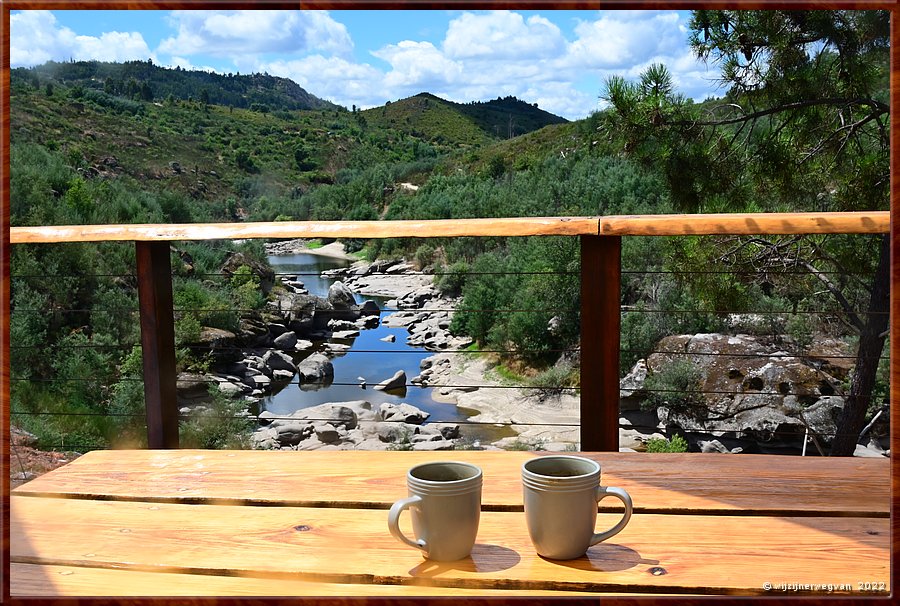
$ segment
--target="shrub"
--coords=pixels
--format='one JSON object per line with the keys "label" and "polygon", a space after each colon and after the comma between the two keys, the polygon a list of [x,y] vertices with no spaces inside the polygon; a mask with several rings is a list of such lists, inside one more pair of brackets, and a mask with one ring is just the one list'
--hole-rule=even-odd
{"label": "shrub", "polygon": [[660,369],[648,374],[645,385],[650,394],[647,403],[650,407],[661,406],[666,406],[674,410],[683,411],[702,405],[702,393],[700,389],[700,383],[702,379],[702,373],[699,367],[692,361],[688,359],[678,359],[671,362]]}
{"label": "shrub", "polygon": [[207,403],[206,411],[195,413],[180,422],[179,431],[181,448],[222,449],[249,449],[249,439],[253,424],[252,419],[244,414],[244,406],[242,400],[233,400],[218,391],[218,387],[210,387],[211,402]]}
{"label": "shrub", "polygon": [[688,443],[680,436],[676,435],[669,439],[653,438],[648,441],[646,445],[648,453],[679,453],[688,451]]}

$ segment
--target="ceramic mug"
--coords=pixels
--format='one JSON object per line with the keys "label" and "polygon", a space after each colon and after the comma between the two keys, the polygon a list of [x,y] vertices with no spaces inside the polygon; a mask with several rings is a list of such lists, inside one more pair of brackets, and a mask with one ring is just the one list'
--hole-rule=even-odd
{"label": "ceramic mug", "polygon": [[[538,554],[546,558],[564,560],[578,558],[585,554],[588,548],[617,534],[627,525],[632,513],[632,501],[627,492],[619,488],[600,486],[601,469],[599,463],[587,458],[561,455],[535,458],[524,463],[522,469],[525,514],[530,537]],[[621,500],[625,506],[624,517],[614,526],[605,532],[595,533],[595,527],[599,501],[608,496],[613,496]]]}
{"label": "ceramic mug", "polygon": [[[391,534],[400,541],[423,552],[426,558],[437,561],[452,561],[468,557],[474,545],[480,518],[482,479],[482,470],[477,466],[464,462],[445,461],[420,464],[410,469],[407,474],[408,498],[396,501],[389,510],[388,523]],[[410,539],[402,533],[399,527],[399,518],[404,509],[410,509],[415,540]]]}

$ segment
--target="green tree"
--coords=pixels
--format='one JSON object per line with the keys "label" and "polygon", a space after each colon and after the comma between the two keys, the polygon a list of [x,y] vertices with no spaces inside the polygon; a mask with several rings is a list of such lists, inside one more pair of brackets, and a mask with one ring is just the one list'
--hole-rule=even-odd
{"label": "green tree", "polygon": [[[636,83],[614,76],[607,81],[604,95],[613,108],[600,128],[612,139],[620,139],[629,154],[659,168],[668,182],[674,206],[685,211],[743,211],[887,209],[889,197],[888,69],[889,13],[885,11],[701,11],[693,12],[690,40],[697,57],[719,64],[727,93],[721,100],[697,105],[675,92],[670,73],[661,65],[650,66]],[[786,238],[752,238],[730,248],[736,253],[718,258],[724,263],[748,262],[763,269],[792,263],[808,271],[836,300],[850,328],[860,336],[857,360],[831,454],[851,456],[869,405],[887,330],[889,293],[889,246],[887,237],[863,243],[843,237]],[[869,284],[859,285],[847,269],[869,271]],[[861,300],[866,312],[855,310],[852,301]]]}

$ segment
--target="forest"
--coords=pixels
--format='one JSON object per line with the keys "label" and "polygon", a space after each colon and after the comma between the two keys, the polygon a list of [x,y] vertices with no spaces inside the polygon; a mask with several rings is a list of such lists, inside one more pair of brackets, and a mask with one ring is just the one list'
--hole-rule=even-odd
{"label": "forest", "polygon": [[[729,87],[724,97],[697,103],[680,95],[664,65],[651,65],[636,81],[612,76],[598,93],[609,107],[572,123],[514,98],[459,105],[425,93],[367,110],[341,108],[315,97],[289,81],[260,74],[226,76],[161,68],[150,63],[58,63],[11,71],[11,225],[310,220],[444,219],[486,217],[887,209],[889,200],[888,81],[888,12],[694,11],[690,35],[695,54],[717,61]],[[865,353],[847,384],[846,426],[858,430],[887,397],[886,330],[886,239],[866,236],[811,236],[796,238],[626,238],[623,243],[623,306],[636,312],[623,314],[621,374],[668,335],[722,331],[733,314],[769,313],[772,321],[748,328],[801,347],[822,336],[841,338]],[[140,443],[142,402],[133,247],[117,244],[70,244],[57,246],[15,245],[11,255],[12,421],[37,435],[44,448],[73,449]],[[456,313],[451,330],[472,336],[481,347],[508,351],[501,364],[523,375],[578,386],[577,360],[560,365],[560,351],[577,347],[579,335],[578,241],[574,238],[412,239],[345,241],[348,250],[368,259],[404,257],[435,276],[442,292],[462,296],[461,309],[545,308],[532,314]],[[235,329],[243,319],[237,309],[261,309],[265,304],[254,268],[267,263],[261,242],[178,243],[173,249],[175,308],[204,311],[177,314],[178,369],[201,369],[210,362],[194,346],[205,328]],[[229,446],[248,421],[235,418],[222,428],[183,427],[183,445]],[[221,269],[238,254],[244,268],[229,275]],[[221,409],[233,414],[238,404],[223,399]],[[644,313],[640,310],[688,310],[692,313]],[[415,192],[396,187],[403,181],[419,186]]]}

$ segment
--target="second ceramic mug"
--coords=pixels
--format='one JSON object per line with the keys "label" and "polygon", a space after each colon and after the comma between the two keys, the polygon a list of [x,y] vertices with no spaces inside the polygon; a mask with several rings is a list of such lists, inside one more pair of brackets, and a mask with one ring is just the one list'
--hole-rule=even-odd
{"label": "second ceramic mug", "polygon": [[[400,541],[423,552],[426,558],[438,561],[452,561],[468,557],[474,545],[480,519],[482,479],[482,470],[477,466],[461,462],[446,461],[420,464],[410,469],[407,474],[407,482],[409,497],[395,502],[389,512],[388,523],[391,534]],[[412,540],[404,535],[399,528],[399,517],[403,510],[408,508],[411,512],[413,529],[416,540]]]}
{"label": "second ceramic mug", "polygon": [[[620,488],[600,486],[601,466],[593,460],[581,457],[559,455],[542,457],[529,460],[522,467],[523,490],[525,515],[530,536],[538,554],[546,558],[563,560],[578,558],[585,554],[588,548],[619,533],[629,521],[632,513],[632,502],[629,494]],[[594,533],[599,500],[607,496],[613,496],[621,500],[625,506],[624,516],[614,527],[602,533]]]}

